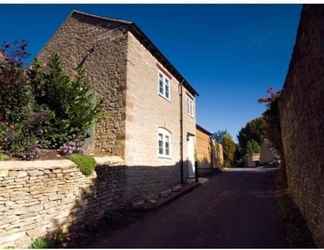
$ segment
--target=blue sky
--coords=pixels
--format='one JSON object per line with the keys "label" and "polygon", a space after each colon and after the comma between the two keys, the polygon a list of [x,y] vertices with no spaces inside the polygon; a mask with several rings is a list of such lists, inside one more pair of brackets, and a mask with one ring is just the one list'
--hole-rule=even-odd
{"label": "blue sky", "polygon": [[272,87],[278,89],[282,87],[288,67],[295,39],[301,9],[301,5],[107,5],[2,5],[0,9],[0,41],[10,41],[24,39],[29,42],[29,49],[33,56],[37,53],[55,31],[72,9],[76,9],[99,15],[125,19],[136,22],[187,79],[198,91],[200,95],[197,102],[197,117],[200,124],[212,132],[221,129],[226,129],[235,137],[241,127],[248,121],[260,115],[264,111],[264,107],[257,103],[257,99],[266,93],[267,88]]}

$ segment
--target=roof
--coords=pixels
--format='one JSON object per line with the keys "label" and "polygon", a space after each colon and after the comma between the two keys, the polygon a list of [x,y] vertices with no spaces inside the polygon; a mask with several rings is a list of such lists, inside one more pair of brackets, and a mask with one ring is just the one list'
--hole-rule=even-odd
{"label": "roof", "polygon": [[214,135],[206,129],[201,126],[198,124],[196,124],[196,128],[201,131],[209,135],[210,136]]}
{"label": "roof", "polygon": [[115,22],[126,25],[127,26],[129,30],[135,37],[141,41],[144,46],[167,68],[174,77],[190,91],[192,95],[198,96],[199,94],[198,93],[190,84],[184,77],[172,64],[154,44],[137,25],[133,22],[125,20],[112,18],[108,17],[99,16],[79,11],[75,10],[73,10],[71,14],[72,15],[74,14],[86,16],[99,19],[105,21],[111,22]]}

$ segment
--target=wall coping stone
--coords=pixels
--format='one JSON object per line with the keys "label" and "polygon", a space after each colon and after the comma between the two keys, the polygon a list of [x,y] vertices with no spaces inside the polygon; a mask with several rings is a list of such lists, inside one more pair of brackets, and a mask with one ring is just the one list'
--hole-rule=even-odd
{"label": "wall coping stone", "polygon": [[[67,168],[76,167],[76,164],[71,161],[67,159],[60,159],[56,160],[45,160],[23,161],[16,161],[18,160],[10,161],[12,160],[6,161],[0,161],[0,169],[1,171],[10,170],[20,170],[41,169],[63,168]],[[102,156],[100,157],[94,157],[97,164],[100,165],[123,165],[123,159],[117,156]]]}
{"label": "wall coping stone", "polygon": [[76,165],[71,161],[66,159],[58,160],[44,160],[24,161],[0,161],[0,169],[3,170],[21,170],[38,169],[40,168],[43,169],[61,168],[65,168],[76,167]]}

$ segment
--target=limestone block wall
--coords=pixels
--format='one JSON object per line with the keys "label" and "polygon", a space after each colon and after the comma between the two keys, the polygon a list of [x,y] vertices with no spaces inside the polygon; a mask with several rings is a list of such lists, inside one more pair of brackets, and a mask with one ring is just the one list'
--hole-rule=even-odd
{"label": "limestone block wall", "polygon": [[282,139],[287,170],[288,187],[307,222],[316,242],[320,247],[324,247],[324,184],[323,180],[324,166],[324,80],[324,52],[323,48],[324,40],[324,5],[305,5],[303,8],[299,27],[295,45],[284,87],[280,100],[280,114]]}
{"label": "limestone block wall", "polygon": [[88,177],[83,176],[77,167],[70,160],[61,160],[53,161],[15,162],[0,162],[0,247],[11,246],[24,248],[29,246],[33,239],[46,235],[57,230],[74,233],[81,229],[84,225],[94,224],[100,219],[107,210],[116,208],[121,206],[121,201],[123,196],[124,182],[124,168],[121,166],[108,166],[103,165],[97,166],[96,171],[92,176]]}
{"label": "limestone block wall", "polygon": [[66,232],[76,237],[81,230],[88,225],[93,226],[103,217],[105,213],[115,209],[122,209],[139,200],[156,199],[162,191],[169,189],[179,182],[180,169],[178,165],[153,167],[133,166],[127,167],[119,160],[106,160],[106,157],[96,157],[97,165],[94,173],[89,177],[85,177],[71,161],[63,160],[33,161],[29,162],[21,161],[6,161],[0,162],[0,248],[10,246],[21,248],[29,247],[33,239],[49,235],[58,231]]}
{"label": "limestone block wall", "polygon": [[40,53],[38,57],[41,61],[47,62],[49,56],[55,53],[59,54],[68,73],[72,76],[75,74],[75,70],[79,65],[83,65],[87,77],[97,96],[103,100],[104,116],[97,122],[95,131],[94,140],[89,147],[89,151],[99,154],[100,153],[124,157],[125,131],[126,65],[127,43],[127,32],[125,27],[119,23],[111,22],[87,15],[83,15],[74,11],[57,31]]}
{"label": "limestone block wall", "polygon": [[[144,166],[154,166],[175,165],[180,159],[180,102],[178,86],[179,84],[176,78],[173,77],[130,31],[128,35],[127,80],[127,96],[126,101],[127,105],[126,112],[126,149],[125,160],[127,165]],[[171,134],[171,158],[158,158],[157,132],[159,128],[167,129]],[[171,83],[170,87],[171,99],[170,101],[158,95],[158,83],[159,67],[163,69],[171,78]]]}

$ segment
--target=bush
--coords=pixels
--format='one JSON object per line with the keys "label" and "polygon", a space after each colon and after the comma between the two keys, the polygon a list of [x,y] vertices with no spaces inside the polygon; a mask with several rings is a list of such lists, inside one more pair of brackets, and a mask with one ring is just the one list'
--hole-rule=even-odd
{"label": "bush", "polygon": [[235,157],[237,149],[237,146],[230,135],[226,134],[223,139],[223,144],[222,142],[223,147],[224,161],[224,167],[233,167],[233,166],[235,162]]}
{"label": "bush", "polygon": [[2,150],[8,154],[14,157],[25,160],[33,160],[39,158],[39,147],[37,143],[37,139],[35,136],[26,124],[23,123],[13,127],[7,127],[3,140],[4,142],[2,146]]}
{"label": "bush", "polygon": [[10,45],[11,44],[5,44],[0,48],[0,52],[4,55],[4,59],[0,61],[0,122],[4,122],[10,125],[19,123],[23,121],[28,118],[32,111],[33,99],[31,89],[28,83],[26,75],[23,67],[22,60],[27,54],[26,49],[26,44],[23,42]]}
{"label": "bush", "polygon": [[43,238],[40,238],[33,240],[31,246],[32,249],[41,249],[54,248],[55,246],[55,242],[52,240]]}
{"label": "bush", "polygon": [[83,154],[84,152],[82,148],[83,144],[83,141],[77,139],[71,142],[69,142],[65,143],[63,146],[62,145],[58,151],[59,153],[63,155],[67,155],[75,153],[79,153]]}
{"label": "bush", "polygon": [[263,141],[265,134],[265,129],[266,123],[265,118],[262,117],[251,120],[245,125],[245,127],[241,128],[237,137],[239,142],[240,150],[240,157],[242,157],[249,153],[248,150],[248,143],[253,140],[255,142],[259,145],[261,145]]}
{"label": "bush", "polygon": [[78,68],[76,78],[72,80],[64,71],[59,55],[55,54],[49,58],[49,63],[44,68],[39,61],[35,61],[29,74],[31,78],[31,83],[36,102],[40,110],[48,112],[50,118],[43,122],[44,133],[42,135],[41,143],[44,147],[57,149],[65,143],[75,140],[76,138],[83,139],[89,136],[88,131],[100,114],[101,108],[101,102],[97,102],[95,96],[90,89],[89,85],[85,78],[85,73],[83,69]]}
{"label": "bush", "polygon": [[5,154],[1,153],[0,154],[0,161],[2,161],[9,160],[9,156]]}
{"label": "bush", "polygon": [[11,44],[4,44],[0,49],[0,51],[3,56],[2,60],[0,60],[0,150],[11,156],[24,159],[34,159],[38,157],[38,152],[36,149],[37,140],[30,127],[30,122],[33,116],[34,100],[26,72],[23,66],[23,60],[27,55],[26,48],[27,44],[24,42]]}
{"label": "bush", "polygon": [[259,144],[255,140],[251,139],[252,140],[248,141],[246,148],[246,151],[248,155],[251,155],[255,153],[259,153],[261,152],[261,148]]}
{"label": "bush", "polygon": [[91,175],[95,168],[96,164],[96,162],[94,158],[93,157],[79,154],[73,154],[67,158],[69,159],[77,165],[82,173],[86,176],[87,176]]}
{"label": "bush", "polygon": [[81,147],[85,138],[89,136],[88,132],[101,113],[101,103],[96,100],[95,96],[91,91],[87,81],[85,79],[85,72],[79,67],[76,76],[73,80],[65,73],[59,58],[56,54],[49,58],[49,62],[47,66],[43,66],[36,59],[29,69],[24,69],[23,60],[27,54],[26,49],[26,43],[17,43],[16,46],[7,44],[0,48],[0,53],[2,56],[0,59],[0,151],[15,157],[26,160],[31,160],[39,157],[39,147],[49,149],[59,149],[61,146],[64,153],[71,153],[82,152]]}

